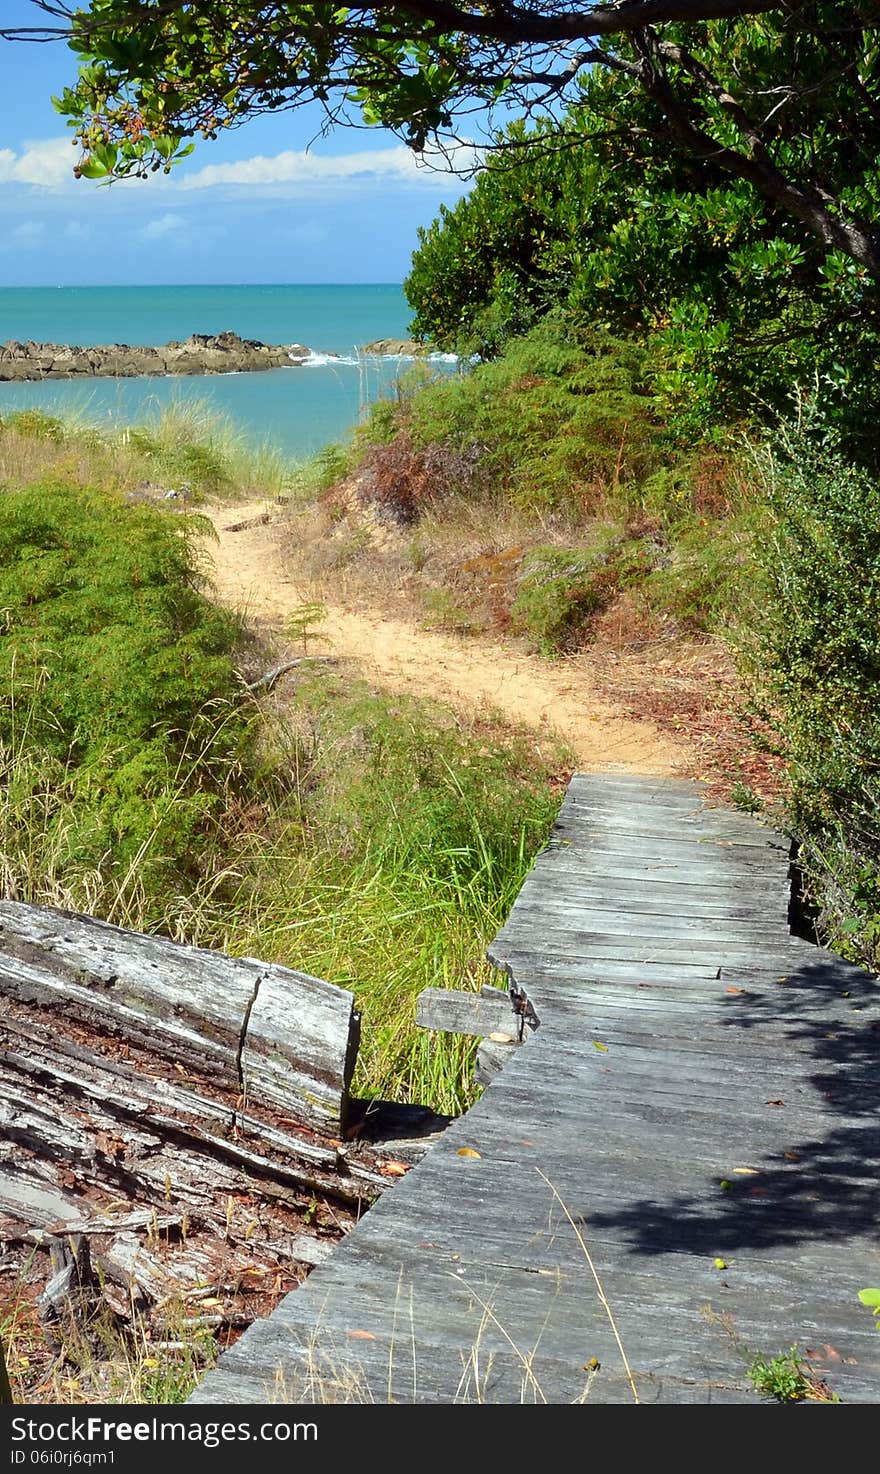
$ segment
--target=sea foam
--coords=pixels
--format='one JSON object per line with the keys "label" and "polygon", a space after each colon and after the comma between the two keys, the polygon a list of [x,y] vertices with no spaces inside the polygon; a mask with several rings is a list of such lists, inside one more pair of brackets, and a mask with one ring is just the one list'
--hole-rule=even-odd
{"label": "sea foam", "polygon": [[453,353],[434,352],[424,355],[402,354],[369,354],[358,351],[352,354],[321,353],[312,351],[305,359],[291,353],[291,360],[304,367],[318,368],[327,367],[359,367],[364,361],[398,363],[407,363],[422,362],[451,365],[459,362],[459,356]]}

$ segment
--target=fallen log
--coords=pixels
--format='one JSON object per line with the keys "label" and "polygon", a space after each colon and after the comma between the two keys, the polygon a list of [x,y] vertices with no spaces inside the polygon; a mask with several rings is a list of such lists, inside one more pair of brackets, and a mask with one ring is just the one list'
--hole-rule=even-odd
{"label": "fallen log", "polygon": [[[144,1337],[155,1345],[189,1345],[195,1332],[231,1334],[272,1309],[327,1254],[367,1206],[421,1155],[445,1119],[404,1107],[387,1117],[380,1102],[350,1102],[349,1089],[357,1055],[359,1022],[351,993],[301,972],[250,958],[234,958],[117,928],[84,916],[0,900],[0,1260],[13,1262],[28,1285],[53,1358],[105,1357],[113,1335]],[[394,1172],[389,1172],[387,1136],[394,1139]]]}
{"label": "fallen log", "polygon": [[72,1039],[71,1029],[85,1030],[103,1053],[115,1045],[144,1052],[154,1077],[201,1080],[207,1090],[232,1092],[253,1107],[266,1106],[312,1126],[318,1121],[341,1134],[358,1042],[358,1021],[351,993],[303,973],[250,958],[236,958],[121,929],[87,917],[8,901],[0,902],[0,996],[34,1008]]}
{"label": "fallen log", "polygon": [[[47,1334],[61,1341],[72,1323],[88,1326],[99,1311],[119,1322],[154,1314],[165,1300],[184,1301],[207,1283],[221,1299],[210,1311],[218,1325],[233,1326],[264,1307],[266,1285],[288,1289],[388,1184],[368,1143],[341,1149],[358,1041],[358,1020],[351,993],[309,975],[251,958],[234,958],[117,928],[87,917],[2,901],[0,919],[0,1244],[18,1245],[24,1260],[36,1244],[47,1267],[38,1309]],[[318,1230],[326,1237],[315,1252],[307,1244]]]}

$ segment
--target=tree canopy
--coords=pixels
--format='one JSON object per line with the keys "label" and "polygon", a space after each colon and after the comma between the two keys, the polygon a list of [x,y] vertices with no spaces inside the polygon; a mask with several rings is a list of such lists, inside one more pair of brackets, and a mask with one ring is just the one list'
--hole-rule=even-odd
{"label": "tree canopy", "polygon": [[[877,385],[880,360],[880,300],[867,274],[842,252],[829,252],[747,185],[703,161],[698,163],[661,144],[648,126],[636,126],[649,105],[616,74],[599,73],[560,127],[529,130],[517,123],[506,135],[510,148],[490,157],[470,193],[421,231],[405,289],[415,313],[412,331],[442,347],[491,359],[546,315],[559,315],[570,333],[598,327],[646,347],[652,381],[676,430],[699,435],[720,424],[787,411],[793,392],[816,394],[852,452],[875,459]],[[602,117],[613,112],[619,126],[615,134],[602,133]]]}
{"label": "tree canopy", "polygon": [[278,0],[209,0],[182,5],[163,0],[91,0],[79,8],[62,0],[32,0],[44,21],[26,31],[33,40],[65,35],[81,61],[79,81],[56,101],[84,146],[79,172],[92,178],[166,169],[200,137],[209,138],[255,114],[319,102],[330,121],[380,123],[396,130],[416,149],[466,123],[469,111],[500,105],[535,119],[571,103],[598,68],[616,74],[647,104],[644,117],[665,145],[742,181],[832,252],[842,252],[872,276],[880,276],[878,218],[880,134],[880,5],[877,0],[614,0],[605,4],[499,2],[473,6],[438,0],[370,8],[288,4]]}

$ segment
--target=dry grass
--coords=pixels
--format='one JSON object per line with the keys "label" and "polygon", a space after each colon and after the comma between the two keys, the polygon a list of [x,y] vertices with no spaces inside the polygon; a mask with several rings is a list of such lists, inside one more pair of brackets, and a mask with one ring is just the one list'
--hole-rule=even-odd
{"label": "dry grass", "polygon": [[314,595],[332,595],[334,602],[368,605],[388,613],[464,633],[495,635],[509,630],[510,612],[522,560],[531,547],[569,546],[574,536],[583,547],[602,539],[606,524],[596,523],[579,529],[559,516],[541,517],[498,499],[475,502],[462,495],[450,494],[440,503],[428,506],[415,523],[403,523],[375,501],[361,499],[357,474],[318,500],[298,499],[289,509],[287,523],[278,530],[291,580]]}
{"label": "dry grass", "polygon": [[226,421],[200,403],[168,408],[136,428],[107,428],[67,415],[63,421],[36,411],[21,411],[0,422],[0,486],[24,486],[50,477],[80,488],[97,486],[132,500],[162,500],[169,491],[177,492],[184,504],[209,494],[241,499],[259,495],[269,500],[285,492],[294,472],[282,457],[267,447],[253,447]]}
{"label": "dry grass", "polygon": [[751,794],[756,806],[778,807],[784,794],[784,761],[772,751],[773,736],[757,718],[748,714],[748,695],[737,672],[729,647],[719,638],[692,641],[659,639],[634,647],[598,639],[580,659],[588,661],[601,690],[621,704],[629,715],[649,721],[677,736],[685,733],[696,752],[687,775],[703,781],[712,802],[749,805]]}
{"label": "dry grass", "polygon": [[[298,501],[278,530],[291,581],[311,598],[331,597],[334,603],[377,610],[452,633],[503,640],[523,650],[526,643],[511,628],[511,608],[523,562],[532,547],[567,547],[576,531],[557,518],[540,519],[515,506],[470,501],[455,495],[428,509],[414,526],[401,526],[371,503],[359,500],[355,476],[318,501]],[[592,621],[590,643],[568,658],[574,672],[580,668],[628,715],[654,724],[697,749],[689,774],[706,782],[713,800],[775,804],[782,791],[783,763],[767,750],[768,734],[746,715],[747,699],[730,650],[721,637],[687,635],[672,614],[653,608],[641,589],[624,590]],[[582,546],[608,536],[608,524],[596,523],[576,534]]]}
{"label": "dry grass", "polygon": [[94,1403],[129,1404],[163,1404],[183,1402],[216,1360],[220,1348],[212,1331],[193,1323],[192,1308],[182,1300],[167,1302],[161,1337],[155,1336],[136,1315],[125,1325],[107,1311],[93,1317],[85,1325],[71,1322],[47,1327],[39,1316],[38,1297],[44,1282],[35,1262],[35,1250],[14,1277],[7,1268],[0,1294],[0,1340],[4,1346],[13,1401],[19,1404],[82,1405]]}
{"label": "dry grass", "polygon": [[[542,1383],[538,1373],[542,1341],[552,1322],[554,1308],[561,1296],[576,1296],[582,1289],[596,1296],[611,1329],[634,1404],[641,1401],[619,1327],[584,1232],[551,1180],[539,1169],[538,1174],[547,1185],[551,1196],[551,1215],[556,1207],[573,1233],[585,1268],[583,1285],[573,1276],[557,1270],[553,1292],[530,1346],[524,1346],[507,1328],[492,1291],[483,1294],[457,1272],[449,1278],[460,1293],[463,1289],[481,1312],[470,1347],[457,1355],[460,1362],[452,1404],[486,1404],[494,1401],[493,1382],[499,1352],[510,1359],[519,1381],[517,1401],[524,1405],[559,1403],[555,1389]],[[367,1370],[355,1360],[350,1343],[341,1350],[319,1311],[311,1334],[304,1347],[292,1344],[289,1364],[278,1366],[266,1399],[278,1403],[374,1403],[420,1402],[420,1369],[413,1286],[406,1290],[401,1269],[392,1310],[392,1328],[383,1375],[383,1396],[377,1400]],[[583,1386],[569,1401],[574,1406],[587,1402],[602,1365],[594,1358],[583,1365]],[[437,1395],[433,1373],[429,1390]],[[368,1339],[376,1339],[370,1331],[359,1332]]]}

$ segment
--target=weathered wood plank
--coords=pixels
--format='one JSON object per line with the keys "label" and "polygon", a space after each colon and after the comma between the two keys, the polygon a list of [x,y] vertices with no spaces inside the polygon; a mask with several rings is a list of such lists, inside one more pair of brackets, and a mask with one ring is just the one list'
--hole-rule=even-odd
{"label": "weathered wood plank", "polygon": [[[503,952],[509,962],[534,958],[539,963],[547,948],[552,947],[554,959],[564,965],[567,958],[578,961],[586,957],[600,965],[607,959],[620,962],[674,964],[712,968],[747,966],[755,957],[755,947],[750,937],[709,939],[703,934],[672,933],[665,936],[641,931],[610,933],[582,930],[578,927],[549,929],[536,939],[532,927],[513,924],[501,932],[493,945],[493,951]],[[777,966],[781,973],[795,971],[801,959],[796,947],[786,948],[778,939],[772,949],[768,940],[758,939],[769,968]]]}
{"label": "weathered wood plank", "polygon": [[715,886],[685,886],[670,882],[646,887],[644,880],[623,878],[587,879],[576,871],[571,885],[565,885],[558,875],[552,889],[547,888],[539,901],[533,901],[529,892],[522,892],[516,908],[517,916],[531,916],[540,926],[543,916],[550,920],[576,902],[580,902],[586,910],[623,917],[680,917],[687,921],[718,921],[723,925],[735,926],[740,919],[747,923],[756,916],[774,924],[777,936],[780,925],[785,926],[789,901],[789,884],[779,885],[776,902],[769,897],[766,886],[758,885],[751,894],[739,892],[734,896],[719,892]]}
{"label": "weathered wood plank", "polygon": [[765,941],[776,947],[780,941],[780,917],[768,919],[766,908],[756,902],[752,907],[739,907],[737,916],[719,911],[712,915],[699,911],[692,915],[683,909],[663,907],[656,900],[622,910],[620,901],[613,902],[611,896],[569,896],[564,893],[540,905],[530,899],[511,916],[503,928],[504,933],[521,930],[534,936],[536,925],[546,936],[571,928],[574,920],[578,931],[620,936],[696,936],[708,940],[747,940],[751,946]]}
{"label": "weathered wood plank", "polygon": [[417,1000],[416,1023],[423,1028],[484,1038],[496,1033],[514,1042],[521,1041],[523,1022],[514,1011],[509,994],[501,990],[490,990],[480,993],[441,989],[432,987],[422,991]]}
{"label": "weathered wood plank", "polygon": [[495,1078],[511,1061],[515,1052],[521,1047],[521,1041],[484,1038],[478,1047],[475,1070],[475,1080],[480,1085],[485,1086],[491,1083]]}
{"label": "weathered wood plank", "polygon": [[254,999],[245,1022],[239,1058],[244,1100],[259,1104],[266,1103],[301,1121],[326,1121],[334,1128],[344,1129],[349,1089],[356,1061],[360,1028],[351,993],[303,973],[252,961],[259,974]]}

